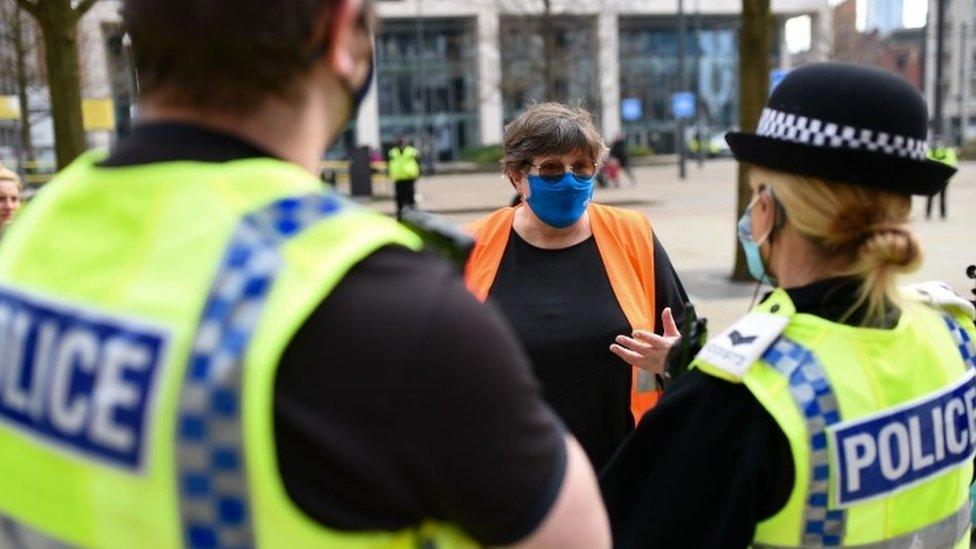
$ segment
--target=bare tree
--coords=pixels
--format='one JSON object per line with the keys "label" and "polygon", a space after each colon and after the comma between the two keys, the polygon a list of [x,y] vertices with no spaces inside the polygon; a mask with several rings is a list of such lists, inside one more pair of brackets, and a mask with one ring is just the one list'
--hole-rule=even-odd
{"label": "bare tree", "polygon": [[[770,8],[770,0],[742,0],[742,10],[739,53],[740,75],[740,100],[739,115],[741,131],[755,131],[768,93],[771,51],[773,30],[773,19]],[[749,166],[740,163],[738,170],[738,211],[741,216],[751,198],[751,191],[748,181]],[[736,248],[737,252],[732,278],[741,281],[749,280],[750,276],[743,251],[737,243]]]}
{"label": "bare tree", "polygon": [[55,137],[55,148],[58,167],[63,168],[85,150],[85,133],[83,125],[77,27],[80,19],[99,0],[15,0],[20,7],[33,16],[41,28],[45,53],[45,59]]}
{"label": "bare tree", "polygon": [[35,35],[21,8],[12,0],[0,0],[0,80],[12,81],[15,85],[20,115],[20,141],[24,159],[29,161],[35,158],[32,139],[32,124],[29,106],[29,96],[30,88],[38,83],[38,76],[32,58],[36,53]]}
{"label": "bare tree", "polygon": [[[502,74],[498,87],[505,98],[517,104],[532,100],[548,101],[579,102],[592,109],[600,108],[596,52],[595,20],[590,17],[573,15],[576,11],[574,1],[560,2],[558,9],[554,0],[533,1],[529,0],[509,1],[500,0],[501,14],[499,36],[502,55]],[[594,74],[585,74],[590,69]]]}

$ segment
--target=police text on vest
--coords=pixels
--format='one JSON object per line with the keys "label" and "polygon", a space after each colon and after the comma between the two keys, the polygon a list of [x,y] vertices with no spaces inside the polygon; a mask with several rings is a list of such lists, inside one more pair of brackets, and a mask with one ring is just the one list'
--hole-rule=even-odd
{"label": "police text on vest", "polygon": [[904,490],[942,472],[961,466],[972,460],[976,449],[976,372],[970,370],[964,378],[943,390],[881,413],[828,427],[828,437],[836,468],[834,489],[838,506],[845,506]]}
{"label": "police text on vest", "polygon": [[161,368],[168,337],[164,330],[141,323],[34,297],[0,286],[0,421],[48,443],[114,465],[136,470],[142,466],[151,395],[156,375]]}

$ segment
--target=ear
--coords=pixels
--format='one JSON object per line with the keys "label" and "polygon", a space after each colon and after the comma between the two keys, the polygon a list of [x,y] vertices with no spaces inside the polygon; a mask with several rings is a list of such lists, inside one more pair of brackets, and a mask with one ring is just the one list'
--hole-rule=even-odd
{"label": "ear", "polygon": [[776,209],[772,196],[767,192],[760,192],[756,205],[753,209],[753,220],[752,218],[753,237],[758,240],[770,235],[774,228]]}
{"label": "ear", "polygon": [[352,79],[356,66],[358,48],[357,43],[358,21],[364,6],[364,0],[337,0],[332,4],[331,11],[327,6],[323,11],[325,17],[329,24],[322,24],[319,28],[326,28],[328,33],[319,40],[328,40],[330,45],[326,57],[333,73],[346,80]]}
{"label": "ear", "polygon": [[524,172],[520,171],[513,172],[505,173],[505,177],[510,183],[518,194],[526,198],[528,192],[527,179]]}

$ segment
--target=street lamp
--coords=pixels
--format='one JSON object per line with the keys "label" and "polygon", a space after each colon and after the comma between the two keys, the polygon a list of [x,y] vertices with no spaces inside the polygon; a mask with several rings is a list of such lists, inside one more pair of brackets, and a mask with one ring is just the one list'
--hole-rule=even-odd
{"label": "street lamp", "polygon": [[933,132],[933,137],[936,142],[941,142],[943,131],[943,91],[944,65],[943,61],[944,43],[944,18],[945,0],[935,0],[936,14],[936,38],[935,71],[934,102],[934,109],[932,126]]}
{"label": "street lamp", "polygon": [[[677,0],[678,8],[678,47],[677,51],[678,57],[678,76],[677,81],[678,87],[677,91],[684,92],[687,87],[685,73],[685,51],[686,29],[686,21],[684,9],[684,0]],[[684,132],[684,121],[682,117],[675,115],[676,141],[676,148],[678,156],[679,176],[682,180],[686,178],[685,153]]]}

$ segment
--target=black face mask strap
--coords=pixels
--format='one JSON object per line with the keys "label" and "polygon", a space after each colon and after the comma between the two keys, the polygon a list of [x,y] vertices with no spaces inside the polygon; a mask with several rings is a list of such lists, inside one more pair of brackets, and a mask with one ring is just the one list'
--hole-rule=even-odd
{"label": "black face mask strap", "polygon": [[324,56],[325,56],[330,45],[324,41],[316,46],[308,57],[305,62],[306,69],[309,69]]}

